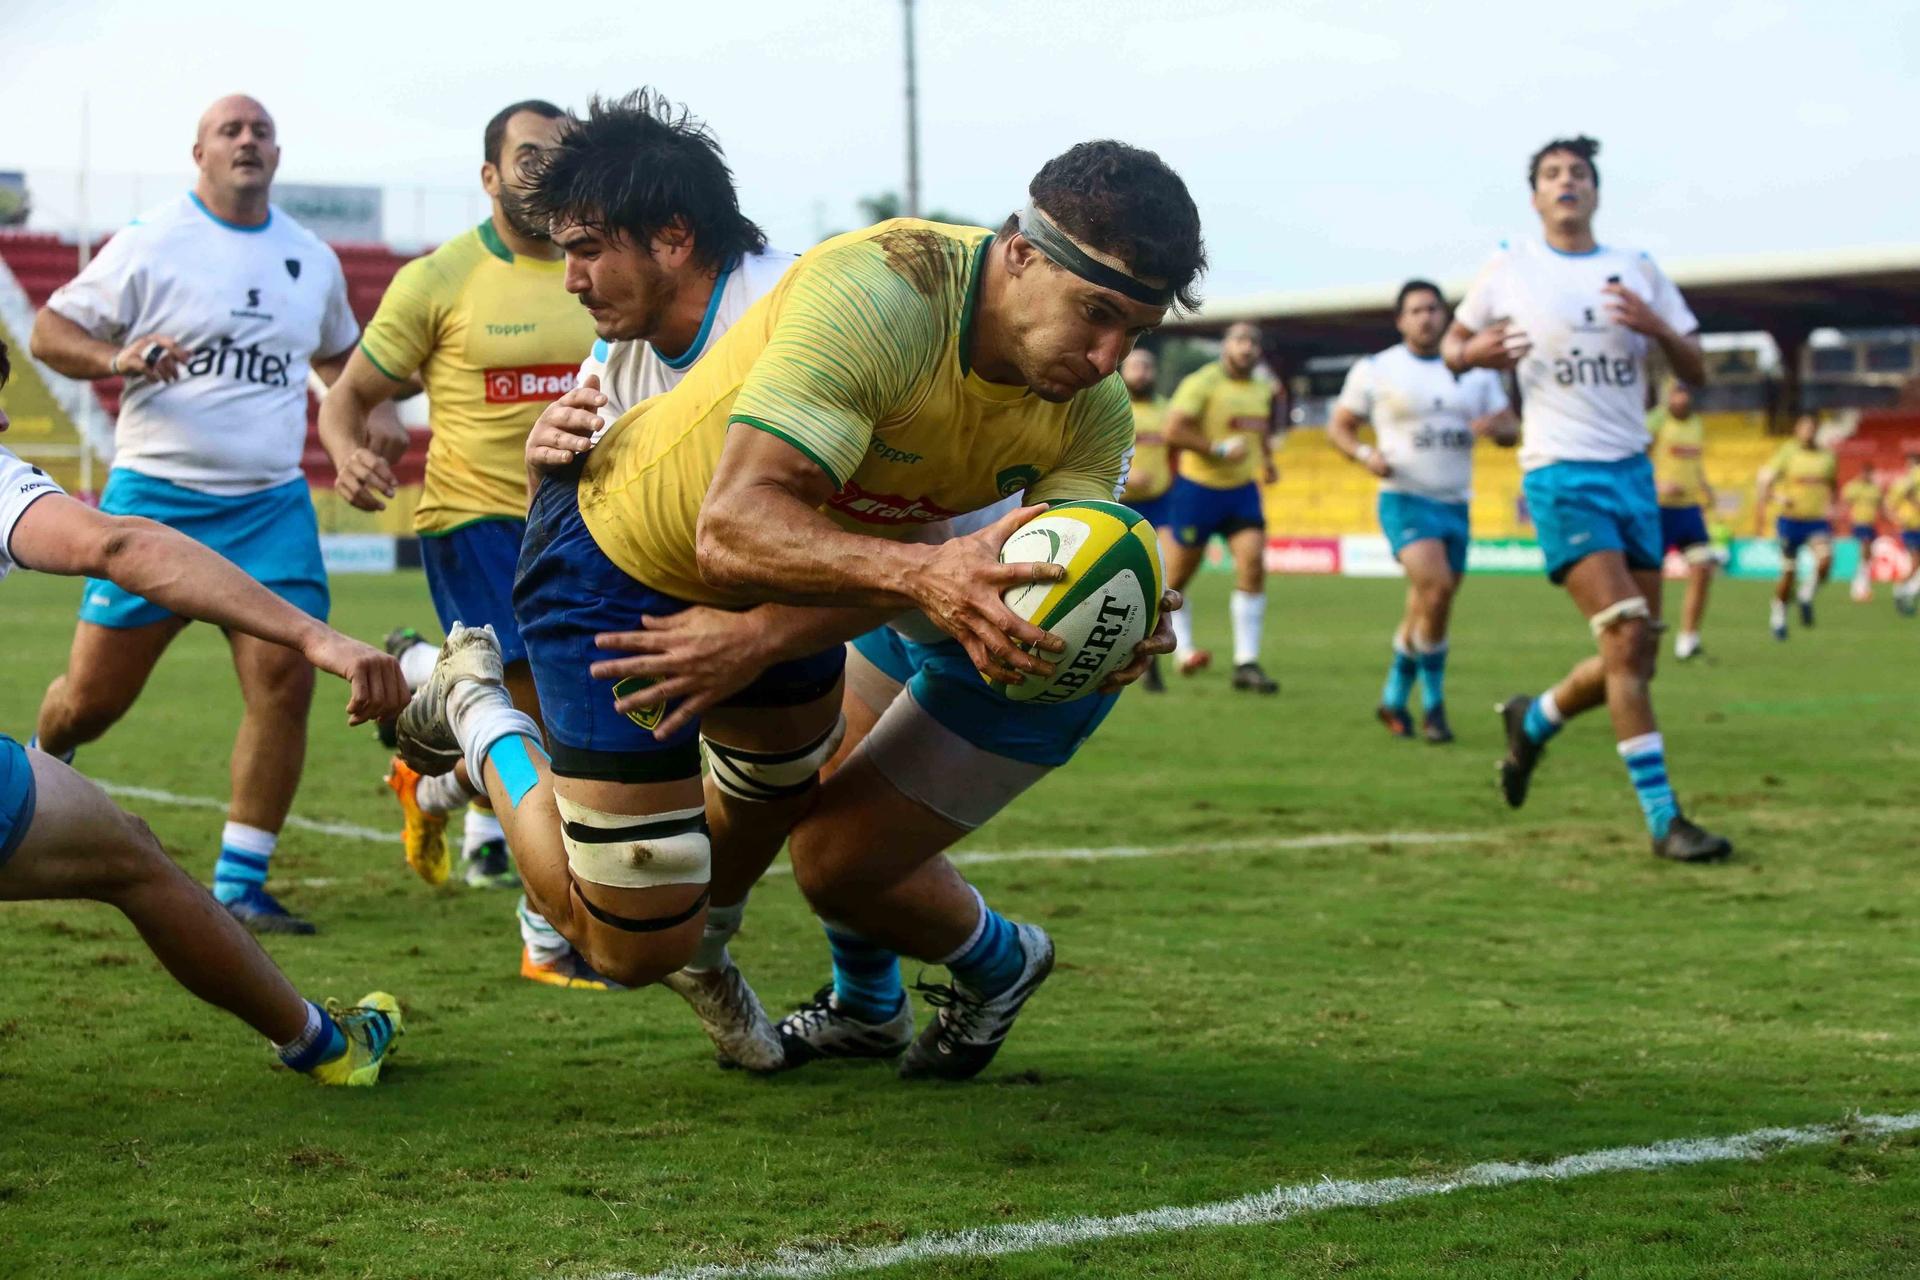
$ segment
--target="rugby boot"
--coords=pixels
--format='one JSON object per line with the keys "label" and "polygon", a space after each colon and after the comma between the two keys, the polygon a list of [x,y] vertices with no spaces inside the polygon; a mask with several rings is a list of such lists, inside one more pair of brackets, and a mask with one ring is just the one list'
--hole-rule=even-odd
{"label": "rugby boot", "polygon": [[420,773],[432,777],[451,771],[463,756],[449,716],[447,701],[454,685],[464,680],[495,686],[503,685],[503,666],[498,642],[490,625],[470,629],[456,623],[442,648],[432,672],[400,714],[397,729],[397,748],[402,759]]}
{"label": "rugby boot", "polygon": [[450,859],[446,837],[447,815],[423,812],[417,801],[416,790],[421,775],[403,760],[395,756],[384,780],[399,801],[403,817],[403,850],[407,865],[427,884],[437,887],[446,883],[450,869]]}
{"label": "rugby boot", "polygon": [[[428,643],[415,628],[402,626],[395,628],[388,633],[384,641],[384,648],[388,655],[397,660],[414,646]],[[397,714],[376,719],[376,730],[379,741],[384,748],[390,751],[396,747]]]}
{"label": "rugby boot", "polygon": [[1053,940],[1038,926],[1022,923],[1015,926],[1025,960],[1019,977],[1008,989],[993,997],[982,996],[957,982],[950,985],[917,984],[916,988],[936,1011],[934,1020],[919,1034],[902,1058],[898,1072],[903,1079],[933,1078],[959,1081],[974,1077],[991,1063],[1022,1007],[1049,975],[1055,962]]}
{"label": "rugby boot", "polygon": [[251,885],[237,898],[221,903],[230,915],[250,931],[256,934],[312,935],[317,932],[316,925],[291,913],[261,886]]}
{"label": "rugby boot", "polygon": [[692,1009],[716,1050],[716,1062],[723,1068],[740,1068],[760,1074],[782,1069],[785,1059],[780,1035],[738,967],[730,961],[720,970],[697,972],[685,969],[666,975],[661,984],[681,997]]}
{"label": "rugby boot", "polygon": [[903,998],[896,1013],[882,1023],[863,1022],[840,1009],[834,998],[834,988],[831,982],[818,990],[812,1000],[799,1006],[781,1020],[776,1029],[783,1048],[784,1068],[791,1069],[818,1059],[896,1059],[912,1042],[914,1021],[911,1004]]}
{"label": "rugby boot", "polygon": [[1182,654],[1176,654],[1176,663],[1179,673],[1183,676],[1191,676],[1208,667],[1212,659],[1211,651],[1204,649],[1195,649]]}
{"label": "rugby boot", "polygon": [[1530,695],[1519,694],[1498,705],[1495,711],[1502,717],[1508,744],[1508,753],[1496,766],[1502,794],[1511,808],[1519,808],[1525,803],[1532,773],[1545,753],[1545,744],[1532,742],[1523,731],[1527,713],[1534,700]]}
{"label": "rugby boot", "polygon": [[1455,737],[1450,727],[1443,704],[1426,709],[1423,714],[1422,735],[1427,743],[1438,745],[1454,742]]}
{"label": "rugby boot", "polygon": [[1671,821],[1666,835],[1652,842],[1653,851],[1657,856],[1681,862],[1707,862],[1724,860],[1732,854],[1733,846],[1729,840],[1704,830],[1682,815],[1676,815]]}
{"label": "rugby boot", "polygon": [[1276,694],[1279,690],[1279,684],[1269,677],[1256,661],[1237,664],[1234,670],[1231,684],[1233,689],[1267,695]]}
{"label": "rugby boot", "polygon": [[398,1001],[391,994],[376,991],[365,996],[350,1008],[342,1008],[337,1001],[329,1000],[325,1010],[342,1032],[347,1044],[346,1051],[334,1059],[318,1064],[306,1073],[318,1083],[332,1086],[361,1087],[375,1085],[399,1035],[404,1033],[404,1020]]}
{"label": "rugby boot", "polygon": [[549,961],[536,961],[524,944],[519,975],[529,981],[562,989],[607,992],[622,991],[625,987],[593,969],[578,952],[569,947],[561,956]]}
{"label": "rugby boot", "polygon": [[1377,719],[1394,736],[1402,738],[1410,738],[1414,735],[1411,720],[1407,707],[1377,706],[1375,713]]}
{"label": "rugby boot", "polygon": [[463,876],[466,886],[478,888],[519,888],[521,883],[504,839],[494,839],[486,842],[464,857],[465,868]]}

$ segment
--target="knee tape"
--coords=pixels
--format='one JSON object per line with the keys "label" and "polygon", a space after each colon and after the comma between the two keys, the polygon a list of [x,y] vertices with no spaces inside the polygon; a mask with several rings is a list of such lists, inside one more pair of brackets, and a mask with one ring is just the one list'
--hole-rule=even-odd
{"label": "knee tape", "polygon": [[1596,612],[1589,620],[1592,632],[1597,639],[1615,625],[1633,619],[1650,619],[1652,610],[1644,597],[1636,596],[1621,600]]}
{"label": "knee tape", "polygon": [[711,877],[711,842],[703,806],[647,816],[609,814],[556,795],[569,867],[576,881],[618,888],[644,888],[681,884],[705,884]]}
{"label": "knee tape", "polygon": [[842,714],[830,729],[806,746],[791,751],[771,753],[751,752],[703,738],[710,770],[716,786],[728,795],[747,802],[771,802],[802,794],[815,784],[820,769],[831,759],[846,734],[846,720]]}
{"label": "knee tape", "polygon": [[1691,566],[1712,565],[1718,563],[1718,551],[1711,543],[1697,543],[1685,549],[1682,554],[1685,561]]}

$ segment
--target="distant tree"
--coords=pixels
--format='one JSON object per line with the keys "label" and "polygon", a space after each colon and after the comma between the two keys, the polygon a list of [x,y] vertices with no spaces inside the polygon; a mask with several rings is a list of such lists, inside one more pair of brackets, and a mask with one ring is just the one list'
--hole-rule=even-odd
{"label": "distant tree", "polygon": [[[864,226],[904,216],[904,200],[898,192],[890,190],[859,198],[855,203]],[[940,209],[924,212],[923,217],[930,221],[962,225],[985,225],[969,217]],[[825,238],[845,233],[846,228],[830,231]]]}

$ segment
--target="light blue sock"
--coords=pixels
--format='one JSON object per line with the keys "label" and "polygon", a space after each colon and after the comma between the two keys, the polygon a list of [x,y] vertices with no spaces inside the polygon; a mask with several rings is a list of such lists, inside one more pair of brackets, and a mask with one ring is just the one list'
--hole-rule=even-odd
{"label": "light blue sock", "polygon": [[1398,711],[1406,709],[1418,666],[1415,656],[1403,648],[1396,638],[1393,648],[1393,657],[1381,695],[1381,706]]}
{"label": "light blue sock", "polygon": [[340,1056],[347,1048],[345,1036],[333,1018],[317,1005],[308,1000],[308,1020],[302,1034],[293,1041],[275,1048],[280,1060],[291,1069],[304,1072]]}
{"label": "light blue sock", "polygon": [[1430,713],[1439,709],[1444,705],[1444,678],[1449,646],[1443,641],[1437,648],[1420,652],[1417,659],[1423,706],[1426,712]]}
{"label": "light blue sock", "polygon": [[896,954],[841,926],[823,922],[833,961],[834,1003],[840,1011],[862,1022],[875,1023],[883,1022],[897,1014],[906,997]]}
{"label": "light blue sock", "polygon": [[1664,837],[1679,811],[1676,797],[1670,785],[1664,753],[1663,735],[1655,731],[1619,742],[1617,748],[1625,764],[1644,813],[1650,833],[1656,840]]}
{"label": "light blue sock", "polygon": [[972,991],[990,998],[1007,990],[1018,980],[1026,959],[1014,925],[985,904],[976,889],[975,895],[981,916],[973,934],[966,943],[940,962],[947,966],[957,981]]}
{"label": "light blue sock", "polygon": [[1538,696],[1528,708],[1523,725],[1524,736],[1537,745],[1544,743],[1558,733],[1565,723],[1550,690]]}
{"label": "light blue sock", "polygon": [[263,885],[268,877],[271,856],[277,843],[277,834],[235,822],[227,822],[223,830],[221,851],[214,869],[213,895],[222,903],[230,903],[244,896],[250,889]]}

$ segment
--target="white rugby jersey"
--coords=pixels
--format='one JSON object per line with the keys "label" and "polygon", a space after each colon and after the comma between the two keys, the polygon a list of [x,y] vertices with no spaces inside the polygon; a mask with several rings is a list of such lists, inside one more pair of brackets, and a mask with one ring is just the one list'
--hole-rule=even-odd
{"label": "white rugby jersey", "polygon": [[1455,315],[1475,332],[1506,318],[1532,338],[1532,351],[1516,370],[1523,427],[1520,462],[1528,470],[1560,461],[1614,461],[1646,453],[1645,412],[1649,339],[1611,320],[1602,288],[1616,280],[1644,299],[1652,310],[1683,336],[1700,328],[1680,292],[1647,253],[1602,245],[1586,255],[1563,254],[1536,239],[1504,245],[1482,269]]}
{"label": "white rugby jersey", "polygon": [[1380,488],[1450,503],[1465,502],[1471,498],[1473,436],[1471,422],[1509,407],[1499,375],[1488,369],[1474,368],[1456,378],[1438,355],[1429,358],[1416,355],[1403,343],[1357,361],[1350,369],[1337,404],[1371,423],[1391,472]]}
{"label": "white rugby jersey", "polygon": [[633,405],[672,389],[713,343],[745,313],[757,299],[770,291],[796,259],[796,255],[768,249],[731,262],[717,274],[701,328],[685,352],[671,360],[663,357],[645,340],[597,341],[581,366],[576,382],[596,375],[608,403],[597,412],[602,424],[592,437],[593,444]]}
{"label": "white rugby jersey", "polygon": [[15,527],[28,508],[42,497],[63,492],[58,484],[38,468],[23,461],[4,448],[0,448],[0,578],[4,578],[17,565],[11,554],[11,540]]}
{"label": "white rugby jersey", "polygon": [[130,377],[116,424],[114,465],[210,494],[233,495],[259,491],[298,478],[307,425],[306,402],[310,360],[340,355],[352,348],[359,335],[338,258],[327,245],[275,206],[264,225],[251,229],[219,221],[190,193],[144,215],[114,236],[78,277],[52,294],[47,307],[101,339],[122,344],[152,332],[173,337],[195,355],[175,383]]}

